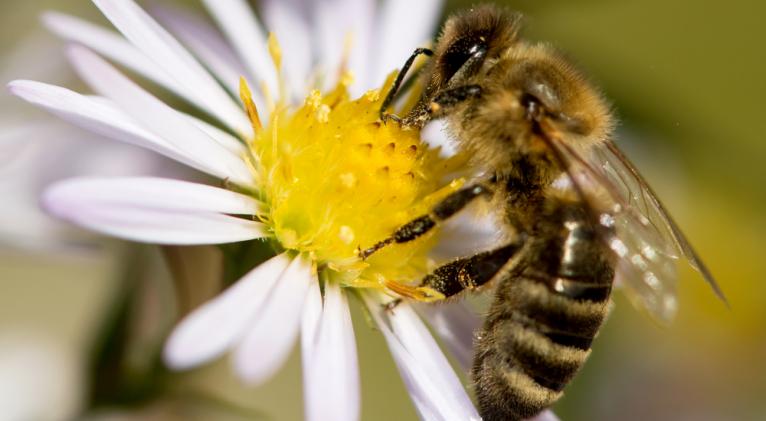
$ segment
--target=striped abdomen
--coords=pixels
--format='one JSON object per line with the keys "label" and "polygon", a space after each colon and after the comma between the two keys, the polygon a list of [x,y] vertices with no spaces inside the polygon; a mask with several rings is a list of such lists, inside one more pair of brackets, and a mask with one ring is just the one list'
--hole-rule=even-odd
{"label": "striped abdomen", "polygon": [[553,403],[562,395],[562,390],[583,364],[590,352],[590,345],[607,314],[614,271],[612,265],[611,253],[607,252],[587,224],[582,223],[582,211],[575,206],[556,203],[560,207],[540,220],[547,225],[539,227],[525,258],[514,271],[499,280],[494,300],[475,345],[473,376],[479,406],[483,420],[519,420],[533,416]]}

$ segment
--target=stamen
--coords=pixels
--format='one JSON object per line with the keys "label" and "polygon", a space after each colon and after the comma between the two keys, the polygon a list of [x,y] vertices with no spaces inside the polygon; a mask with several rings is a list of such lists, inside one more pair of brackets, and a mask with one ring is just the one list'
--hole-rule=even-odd
{"label": "stamen", "polygon": [[262,90],[265,101],[270,113],[273,113],[276,109],[276,104],[270,90],[268,86],[265,82],[261,82],[261,90]]}
{"label": "stamen", "polygon": [[354,37],[352,32],[347,32],[344,38],[344,45],[339,68],[339,76],[342,78],[344,74],[347,74],[349,66],[350,57],[354,43]]}
{"label": "stamen", "polygon": [[281,47],[276,36],[273,32],[270,32],[268,39],[268,50],[274,64],[276,70],[278,81],[278,85],[280,104],[288,98],[287,88],[282,71],[282,52]]}
{"label": "stamen", "polygon": [[241,99],[251,122],[254,136],[258,136],[262,128],[263,127],[255,104],[252,98],[252,93],[245,78],[244,77],[240,77],[239,91]]}
{"label": "stamen", "polygon": [[277,70],[281,70],[282,52],[281,48],[277,39],[277,38],[273,32],[270,32],[268,39],[268,50]]}

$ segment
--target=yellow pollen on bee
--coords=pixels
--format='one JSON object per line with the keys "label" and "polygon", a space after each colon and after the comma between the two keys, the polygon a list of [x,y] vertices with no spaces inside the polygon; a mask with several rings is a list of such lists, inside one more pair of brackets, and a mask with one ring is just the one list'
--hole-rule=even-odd
{"label": "yellow pollen on bee", "polygon": [[[380,90],[369,91],[356,99],[351,99],[346,88],[350,78],[342,78],[337,87],[326,95],[313,90],[299,107],[278,104],[267,122],[253,121],[255,136],[249,147],[253,160],[259,198],[266,206],[264,221],[281,247],[311,256],[317,266],[348,287],[367,288],[374,287],[392,292],[398,290],[417,299],[431,300],[435,293],[411,286],[426,273],[428,251],[436,241],[432,234],[407,244],[390,245],[363,262],[357,252],[390,236],[397,227],[427,212],[440,199],[460,187],[454,183],[446,183],[445,176],[455,169],[453,162],[439,157],[438,152],[421,141],[419,131],[403,127],[394,122],[381,123],[378,113],[382,104],[381,90],[386,91],[394,79],[392,74]],[[242,97],[251,120],[257,118],[257,112],[250,112],[248,90],[243,82]],[[272,52],[277,63],[280,54]]]}

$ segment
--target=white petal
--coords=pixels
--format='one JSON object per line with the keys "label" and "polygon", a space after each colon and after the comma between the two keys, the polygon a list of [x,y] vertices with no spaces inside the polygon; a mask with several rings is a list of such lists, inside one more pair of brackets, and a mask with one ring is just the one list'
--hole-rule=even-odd
{"label": "white petal", "polygon": [[[319,282],[312,282],[307,293],[306,301],[304,305],[301,324],[301,352],[302,362],[304,369],[304,378],[306,374],[305,368],[314,362],[314,353],[308,350],[314,350],[318,346],[319,328],[322,319],[323,309],[323,299],[321,293]],[[306,381],[304,380],[304,392],[305,394]]]}
{"label": "white petal", "polygon": [[251,197],[231,191],[198,183],[154,177],[130,177],[92,178],[80,177],[57,182],[56,192],[64,196],[77,196],[81,203],[88,201],[94,205],[120,207],[136,207],[168,211],[209,212],[245,215],[255,215],[261,212],[260,203]]}
{"label": "white petal", "polygon": [[392,71],[401,67],[414,50],[416,48],[428,45],[434,34],[437,21],[441,13],[443,0],[421,0],[417,1],[405,0],[385,0],[383,7],[381,19],[375,38],[378,44],[374,47],[377,59],[371,84],[375,85],[382,83],[387,75]]}
{"label": "white petal", "polygon": [[[304,328],[308,328],[303,333],[302,344],[306,420],[311,421],[334,420],[343,421],[359,419],[360,401],[360,390],[358,364],[354,334],[346,296],[336,282],[325,283],[325,294],[324,307],[319,326],[313,326],[309,316],[304,316]],[[314,306],[322,301],[317,291],[307,299],[306,310],[317,316]]]}
{"label": "white petal", "polygon": [[504,244],[508,240],[503,238],[504,231],[497,217],[492,213],[475,212],[479,206],[468,209],[449,219],[442,226],[441,239],[438,245],[431,250],[430,256],[438,262],[444,262],[475,253],[480,250],[492,250]]}
{"label": "white petal", "polygon": [[116,109],[112,102],[83,96],[67,89],[38,82],[20,80],[11,82],[8,86],[11,93],[31,103],[42,107],[71,123],[88,130],[117,140],[149,149],[183,163],[199,170],[223,179],[228,177],[228,172],[211,168],[203,157],[194,157],[137,125],[135,121],[120,110]]}
{"label": "white petal", "polygon": [[[366,293],[363,298],[369,310],[384,335],[402,377],[421,418],[428,421],[441,420],[449,421],[480,420],[479,416],[452,369],[448,367],[446,372],[440,373],[433,372],[433,366],[442,366],[438,363],[431,363],[431,359],[442,360],[446,358],[437,347],[423,347],[422,340],[410,343],[399,337],[393,332],[386,319],[386,313],[382,308],[380,300]],[[413,321],[406,314],[397,323],[400,331],[408,332],[415,329],[404,326],[409,321]],[[455,396],[460,396],[457,400],[449,399]],[[450,377],[454,378],[446,382],[443,380]],[[405,302],[396,307],[407,306]]]}
{"label": "white petal", "polygon": [[352,42],[349,60],[349,69],[354,76],[355,82],[350,89],[354,95],[360,95],[371,88],[376,88],[376,85],[372,85],[371,68],[374,64],[372,58],[376,55],[373,48],[374,40],[374,19],[376,10],[377,2],[373,0],[346,0],[345,4],[340,7],[350,7],[348,2],[353,1],[355,6],[353,10],[356,14],[353,18],[355,22],[352,32]]}
{"label": "white petal", "polygon": [[481,325],[481,318],[475,313],[469,309],[461,302],[454,302],[435,305],[424,305],[418,308],[425,316],[432,327],[443,340],[452,354],[466,371],[470,370],[473,357],[473,341],[474,333]]}
{"label": "white petal", "polygon": [[[219,32],[196,14],[171,5],[151,4],[148,9],[161,23],[175,34],[200,60],[236,98],[239,94],[239,78],[246,75],[246,70],[230,46]],[[259,92],[253,92],[255,96]]]}
{"label": "white petal", "polygon": [[304,0],[265,0],[260,2],[263,17],[269,30],[275,34],[284,52],[283,61],[287,80],[294,98],[305,94],[308,90],[307,80],[312,64],[312,54],[310,28],[307,14],[308,3]]}
{"label": "white petal", "polygon": [[263,226],[259,223],[220,214],[196,214],[152,211],[148,210],[102,209],[90,210],[76,207],[64,210],[48,199],[47,210],[82,227],[131,241],[165,245],[200,245],[232,243],[266,237]]}
{"label": "white petal", "polygon": [[268,87],[272,95],[276,95],[278,91],[276,72],[271,58],[268,52],[266,37],[252,10],[245,0],[202,0],[205,5],[233,46],[251,73],[252,80],[256,81],[257,86],[260,86],[260,82],[264,82]]}
{"label": "white petal", "polygon": [[213,168],[219,173],[225,173],[232,182],[243,185],[252,184],[252,176],[242,157],[235,155],[212,139],[177,112],[147,92],[123,75],[111,65],[87,49],[77,46],[71,46],[68,51],[70,59],[78,73],[95,91],[111,99],[122,109],[138,121],[142,126],[161,137],[175,148],[195,157],[197,162],[205,162],[208,167]]}
{"label": "white petal", "polygon": [[195,126],[205,133],[209,137],[229,151],[237,156],[245,156],[247,153],[247,149],[242,141],[229,133],[198,118],[184,113],[180,113],[190,121]]}
{"label": "white petal", "polygon": [[372,35],[372,24],[375,2],[368,0],[320,0],[315,2],[314,13],[316,24],[317,38],[315,46],[319,53],[320,66],[326,74],[325,90],[332,88],[336,82],[347,44],[347,37],[351,37],[352,46],[348,60],[348,68],[353,74],[356,80],[354,87],[359,87],[357,94],[368,88],[367,59],[370,53],[369,48]]}
{"label": "white petal", "polygon": [[551,411],[550,410],[546,410],[541,413],[533,418],[532,418],[527,421],[560,421],[558,417]]}
{"label": "white petal", "polygon": [[409,304],[403,302],[389,313],[389,319],[394,333],[412,355],[418,361],[448,399],[464,413],[468,413],[474,410],[473,405],[465,392],[464,388],[448,361],[424,324]]}
{"label": "white petal", "polygon": [[248,134],[251,129],[250,123],[243,111],[194,57],[176,40],[147,14],[132,0],[93,0],[96,5],[121,33],[179,84],[196,98],[195,104],[208,104],[212,114],[239,134]]}
{"label": "white petal", "polygon": [[[217,207],[209,199],[223,199],[227,202],[222,207],[231,210],[243,210],[250,207],[245,200],[220,191],[210,194],[212,187],[192,186],[188,183],[168,181],[161,183],[145,183],[132,187],[119,178],[113,190],[108,180],[75,179],[56,183],[46,190],[42,199],[43,206],[52,214],[81,226],[111,235],[130,240],[161,244],[176,244],[180,245],[229,243],[265,237],[263,225],[253,221],[221,214],[210,210]],[[173,203],[172,198],[189,199],[189,203]],[[162,195],[171,200],[165,200],[157,194]],[[180,187],[178,192],[172,190],[176,187]],[[127,194],[121,197],[120,190]]]}
{"label": "white petal", "polygon": [[235,372],[245,381],[251,384],[259,384],[270,378],[285,362],[297,337],[301,321],[301,315],[310,284],[318,281],[313,271],[311,262],[304,258],[299,257],[294,259],[268,297],[267,301],[255,317],[246,335],[235,350],[234,357]]}
{"label": "white petal", "polygon": [[[190,91],[184,89],[171,77],[134,46],[118,34],[99,26],[72,16],[55,12],[45,12],[42,17],[43,23],[53,32],[64,39],[84,45],[110,59],[142,75],[147,78],[194,103],[196,102],[195,98],[189,95]],[[205,104],[195,104],[204,108]]]}
{"label": "white petal", "polygon": [[[432,148],[440,148],[439,153],[440,157],[448,158],[457,154],[457,150],[455,147],[455,143],[450,137],[446,128],[446,122],[442,119],[438,120],[433,120],[426,125],[421,132],[421,139],[427,143]],[[405,63],[402,63],[397,66],[403,65]]]}
{"label": "white petal", "polygon": [[[206,134],[213,140],[237,156],[245,156],[247,153],[247,149],[244,143],[240,139],[221,129],[194,116],[181,112],[177,112]],[[122,114],[115,102],[107,98],[95,95],[91,95],[87,98],[102,104],[118,113]]]}
{"label": "white petal", "polygon": [[163,356],[166,363],[173,369],[186,369],[208,361],[222,355],[243,335],[254,317],[265,302],[270,291],[291,262],[285,254],[281,254],[259,265],[221,294],[189,314],[173,331],[165,345]]}

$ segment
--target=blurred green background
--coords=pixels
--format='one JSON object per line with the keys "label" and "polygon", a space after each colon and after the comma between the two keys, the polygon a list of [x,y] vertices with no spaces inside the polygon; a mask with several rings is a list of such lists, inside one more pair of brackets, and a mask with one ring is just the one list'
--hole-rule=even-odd
{"label": "blurred green background", "polygon": [[[766,252],[766,148],[764,124],[766,93],[766,26],[762,22],[766,7],[762,2],[738,0],[719,2],[686,0],[629,2],[592,0],[578,1],[502,1],[526,14],[526,37],[552,43],[574,59],[613,102],[621,121],[619,142],[649,179],[720,282],[731,304],[730,310],[718,301],[694,271],[683,268],[680,284],[680,313],[674,325],[661,328],[633,309],[618,291],[613,315],[595,343],[592,358],[554,409],[563,420],[766,420],[766,288],[762,275]],[[105,241],[101,247],[60,254],[0,249],[0,340],[23,337],[59,350],[74,398],[87,402],[90,361],[104,342],[99,334],[108,323],[150,333],[141,338],[160,338],[170,320],[166,310],[137,293],[132,296],[153,318],[127,321],[116,319],[126,291],[170,294],[169,275],[158,250]],[[225,419],[219,411],[223,407],[232,419],[247,419],[248,413],[264,419],[292,420],[301,418],[300,362],[296,351],[285,370],[264,387],[249,389],[239,386],[224,361],[187,374],[166,377],[155,361],[143,361],[139,350],[156,346],[156,341],[146,340],[128,347],[131,372],[140,373],[103,394],[102,417],[114,417],[114,396],[123,396],[122,404],[142,419]],[[417,419],[381,336],[366,327],[357,308],[354,315],[360,356],[364,420]],[[0,58],[3,69],[19,42],[40,31],[37,16],[41,9],[53,8],[100,20],[93,5],[83,0],[37,1],[4,0],[0,9]],[[449,1],[449,10],[468,6],[473,2]],[[112,376],[96,379],[103,388]],[[160,402],[147,398],[162,395]],[[134,275],[127,284],[125,273]]]}

